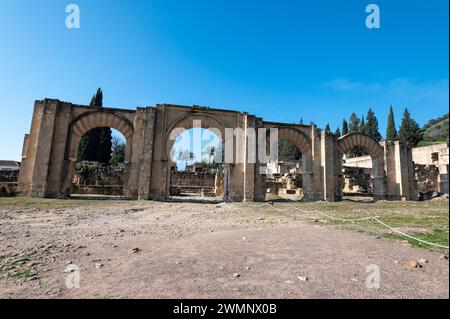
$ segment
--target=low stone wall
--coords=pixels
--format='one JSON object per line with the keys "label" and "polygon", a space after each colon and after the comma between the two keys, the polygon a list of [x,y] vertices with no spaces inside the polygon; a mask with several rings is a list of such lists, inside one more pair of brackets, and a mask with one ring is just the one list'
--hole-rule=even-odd
{"label": "low stone wall", "polygon": [[1,170],[0,173],[0,182],[3,183],[16,183],[18,182],[19,170]]}
{"label": "low stone wall", "polygon": [[199,173],[177,172],[172,172],[171,177],[171,187],[186,188],[196,188],[200,189],[205,188],[213,188],[214,190],[215,185],[215,181],[216,175],[211,173]]}
{"label": "low stone wall", "polygon": [[126,173],[125,170],[125,165],[111,166],[102,164],[95,162],[79,162],[75,164],[75,169],[72,181],[73,188],[72,193],[77,194],[117,195],[123,195],[124,178]]}
{"label": "low stone wall", "polygon": [[4,170],[0,171],[0,197],[6,197],[15,196],[18,190],[18,180],[19,170]]}
{"label": "low stone wall", "polygon": [[75,164],[75,169],[74,174],[72,180],[73,185],[78,186],[118,186],[122,187],[124,183],[125,169],[124,165],[113,166],[105,165],[95,162],[79,162]]}

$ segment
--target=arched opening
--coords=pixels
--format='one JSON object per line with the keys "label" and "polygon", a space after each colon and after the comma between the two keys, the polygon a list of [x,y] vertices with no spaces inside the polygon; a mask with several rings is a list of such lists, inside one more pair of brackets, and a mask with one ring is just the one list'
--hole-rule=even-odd
{"label": "arched opening", "polygon": [[303,155],[300,149],[295,144],[288,140],[279,139],[277,143],[278,155],[277,159],[267,163],[265,187],[266,189],[266,201],[274,201],[278,200],[285,201],[299,201],[304,197],[303,180]]}
{"label": "arched opening", "polygon": [[170,175],[167,182],[169,186],[169,198],[176,201],[207,202],[219,202],[223,200],[224,194],[224,185],[223,144],[220,131],[210,128],[193,127],[195,128],[173,130],[170,143]]}
{"label": "arched opening", "polygon": [[348,135],[340,138],[339,141],[340,166],[339,179],[339,194],[341,199],[362,202],[370,202],[383,197],[384,191],[384,171],[383,148],[373,139],[366,135],[357,133]]}
{"label": "arched opening", "polygon": [[270,152],[270,134],[276,132],[277,139],[276,146],[278,158],[271,160],[266,164],[265,187],[265,200],[271,200],[292,201],[309,200],[312,196],[312,191],[311,178],[312,172],[311,149],[310,138],[300,130],[294,127],[280,127],[276,128],[270,128],[267,133],[267,152]]}
{"label": "arched opening", "polygon": [[125,179],[127,175],[127,167],[125,159],[125,155],[127,143],[125,136],[118,130],[107,127],[97,127],[86,132],[80,139],[77,150],[76,158],[71,179],[71,197],[76,198],[123,198],[124,192]]}
{"label": "arched opening", "polygon": [[[67,145],[65,157],[65,177],[62,191],[65,196],[97,198],[123,198],[128,197],[128,173],[131,160],[134,130],[130,121],[121,115],[116,113],[95,111],[84,113],[70,123],[70,138]],[[81,164],[84,161],[93,163]]]}

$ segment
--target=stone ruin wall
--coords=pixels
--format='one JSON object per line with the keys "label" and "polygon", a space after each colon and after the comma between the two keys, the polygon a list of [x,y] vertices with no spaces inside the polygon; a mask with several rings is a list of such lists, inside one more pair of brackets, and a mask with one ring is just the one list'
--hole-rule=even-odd
{"label": "stone ruin wall", "polygon": [[126,176],[125,167],[122,163],[117,166],[111,166],[94,162],[83,161],[75,164],[74,174],[72,179],[73,191],[74,194],[92,194],[115,195],[123,195],[124,176]]}
{"label": "stone ruin wall", "polygon": [[19,170],[3,170],[1,171],[0,172],[0,197],[13,196],[18,192],[18,182]]}
{"label": "stone ruin wall", "polygon": [[18,182],[19,170],[2,170],[4,171],[0,171],[0,183],[16,183]]}
{"label": "stone ruin wall", "polygon": [[205,188],[210,188],[214,189],[215,185],[215,178],[216,174],[205,172],[190,173],[186,172],[171,172],[171,187],[190,188],[196,188],[200,189]]}
{"label": "stone ruin wall", "polygon": [[439,168],[435,165],[427,165],[415,164],[414,168],[415,172],[415,176],[418,183],[418,189],[420,193],[435,192],[439,192]]}
{"label": "stone ruin wall", "polygon": [[290,173],[286,173],[284,174],[275,174],[268,178],[265,182],[266,193],[282,196],[285,195],[296,195],[300,196],[303,195],[303,191],[302,174]]}
{"label": "stone ruin wall", "polygon": [[201,193],[202,197],[222,197],[224,194],[224,176],[223,171],[219,170],[215,173],[204,171],[193,172],[177,171],[172,171],[171,176],[170,193],[173,197],[185,192]]}
{"label": "stone ruin wall", "polygon": [[345,184],[340,186],[344,189],[344,193],[352,193],[369,194],[373,194],[373,179],[371,176],[372,172],[372,168],[354,167],[343,167],[343,183]]}

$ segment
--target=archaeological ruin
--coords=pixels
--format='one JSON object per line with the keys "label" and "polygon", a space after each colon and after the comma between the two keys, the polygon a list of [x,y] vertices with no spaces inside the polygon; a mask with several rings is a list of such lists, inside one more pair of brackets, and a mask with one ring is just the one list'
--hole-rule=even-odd
{"label": "archaeological ruin", "polygon": [[[123,186],[122,192],[125,198],[163,200],[170,196],[172,186],[185,186],[186,175],[171,175],[173,164],[170,154],[174,142],[172,136],[193,128],[195,120],[201,123],[201,128],[217,132],[224,144],[233,145],[232,161],[224,163],[221,179],[224,185],[218,186],[213,177],[208,175],[194,176],[207,189],[221,188],[220,193],[224,198],[234,201],[265,201],[267,189],[266,180],[267,167],[257,159],[253,162],[248,160],[250,156],[248,129],[253,127],[258,135],[259,128],[278,129],[278,140],[285,140],[294,144],[302,153],[302,165],[294,173],[301,176],[301,182],[296,181],[296,177],[288,183],[302,187],[303,201],[342,201],[344,184],[343,163],[344,154],[355,147],[362,148],[368,155],[371,192],[375,200],[417,200],[419,195],[412,149],[399,142],[377,142],[370,137],[362,134],[351,134],[339,138],[312,125],[306,125],[270,122],[249,113],[196,106],[191,107],[158,103],[155,107],[140,107],[135,110],[108,108],[98,108],[70,103],[52,99],[36,100],[30,131],[24,138],[19,184],[19,191],[26,196],[53,198],[68,196],[74,192],[74,174],[76,170],[77,150],[80,138],[91,129],[99,127],[113,128],[122,133],[126,140],[125,161],[121,178]],[[227,137],[226,128],[240,128],[245,133]],[[447,173],[442,171],[439,178],[443,188],[448,186]],[[79,185],[83,182],[77,179]]]}

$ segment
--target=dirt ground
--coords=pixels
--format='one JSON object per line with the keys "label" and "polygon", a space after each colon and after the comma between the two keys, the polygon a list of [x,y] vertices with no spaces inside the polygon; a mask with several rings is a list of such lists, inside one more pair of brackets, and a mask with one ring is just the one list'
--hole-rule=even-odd
{"label": "dirt ground", "polygon": [[[403,202],[388,204],[381,202],[373,204],[361,203],[277,203],[273,205],[176,203],[161,202],[0,199],[0,298],[449,298],[449,265],[445,250],[436,251],[416,247],[403,240],[375,236],[376,232],[347,229],[313,212],[316,208],[331,215],[350,216],[387,211],[394,213],[417,211],[427,217],[445,216],[446,225],[442,225],[448,233],[448,201],[424,204]],[[366,266],[377,265],[380,271],[380,289],[369,289],[366,285]],[[66,279],[79,273],[79,288],[69,289],[66,285]],[[411,260],[427,259],[417,269],[407,265]],[[288,210],[293,205],[303,208],[305,212]],[[80,271],[67,272],[69,268]]]}

